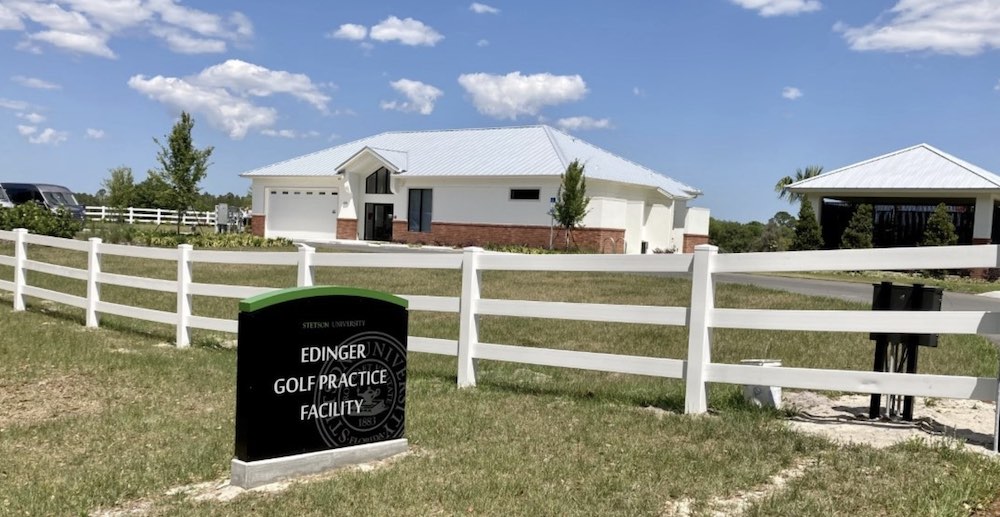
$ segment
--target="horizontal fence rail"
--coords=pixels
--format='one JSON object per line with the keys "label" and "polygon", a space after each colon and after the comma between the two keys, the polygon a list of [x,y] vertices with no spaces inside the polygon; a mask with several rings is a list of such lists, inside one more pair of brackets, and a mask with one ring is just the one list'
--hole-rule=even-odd
{"label": "horizontal fence rail", "polygon": [[[409,301],[410,310],[451,313],[459,317],[458,340],[409,336],[409,351],[457,357],[458,386],[475,386],[477,360],[489,360],[681,379],[686,383],[685,412],[706,412],[708,382],[997,401],[999,384],[996,378],[781,367],[767,367],[711,362],[712,329],[723,328],[819,332],[869,332],[926,334],[1000,334],[1000,312],[966,311],[881,311],[736,309],[715,307],[715,275],[719,273],[746,273],[836,270],[1000,268],[1000,248],[994,245],[732,254],[719,255],[715,246],[699,245],[693,254],[653,255],[522,255],[483,252],[480,248],[467,248],[460,254],[394,254],[320,253],[302,244],[296,252],[259,252],[196,250],[187,245],[164,249],[106,244],[97,238],[81,241],[34,235],[22,229],[0,232],[0,242],[13,243],[13,255],[0,255],[0,266],[14,268],[13,281],[0,280],[0,289],[14,293],[14,311],[25,310],[26,295],[85,309],[87,326],[99,326],[100,314],[110,314],[176,326],[178,347],[189,346],[191,328],[237,333],[237,320],[192,314],[194,296],[243,299],[278,288],[193,282],[191,269],[198,263],[283,266],[296,268],[296,286],[312,286],[315,269],[325,267],[440,269],[460,271],[461,296],[398,295]],[[680,274],[691,278],[690,305],[682,307],[494,299],[482,298],[479,288],[483,271],[533,271]],[[554,319],[688,327],[688,352],[685,358],[647,357],[479,342],[481,316]],[[177,310],[172,312],[112,303],[100,299],[101,284],[177,293]],[[177,278],[162,279],[101,272],[101,258],[104,254],[176,262]],[[29,244],[88,253],[88,269],[51,264],[29,257]],[[73,295],[28,284],[29,271],[87,282],[87,296]]]}
{"label": "horizontal fence rail", "polygon": [[[116,221],[129,223],[166,224],[176,224],[178,220],[178,211],[174,210],[153,208],[140,208],[130,207],[121,209],[104,206],[85,206],[85,215],[87,219],[103,221]],[[182,225],[215,225],[217,221],[217,213],[213,211],[188,211],[183,214]]]}

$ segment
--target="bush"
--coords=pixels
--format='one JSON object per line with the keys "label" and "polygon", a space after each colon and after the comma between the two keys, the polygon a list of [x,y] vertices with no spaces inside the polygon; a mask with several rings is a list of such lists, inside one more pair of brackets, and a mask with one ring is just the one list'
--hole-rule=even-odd
{"label": "bush", "polygon": [[233,233],[179,234],[171,232],[149,231],[136,232],[133,243],[154,247],[175,247],[181,244],[189,244],[197,248],[255,248],[288,247],[292,246],[292,241],[282,238],[269,239],[247,233]]}
{"label": "bush", "polygon": [[83,222],[73,217],[68,211],[61,209],[54,213],[40,204],[30,202],[12,208],[0,209],[0,229],[9,230],[23,227],[32,233],[64,238],[73,238],[83,227]]}
{"label": "bush", "polygon": [[872,205],[868,204],[860,204],[856,209],[849,223],[842,236],[841,245],[841,249],[864,249],[873,247],[874,215]]}
{"label": "bush", "polygon": [[802,200],[799,215],[795,227],[795,233],[791,248],[793,250],[816,250],[823,247],[823,242],[821,228],[816,218],[816,215],[809,200]]}

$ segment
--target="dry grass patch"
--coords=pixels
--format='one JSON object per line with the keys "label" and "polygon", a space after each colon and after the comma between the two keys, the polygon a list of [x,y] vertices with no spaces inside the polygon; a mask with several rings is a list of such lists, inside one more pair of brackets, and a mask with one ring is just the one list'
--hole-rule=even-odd
{"label": "dry grass patch", "polygon": [[37,380],[24,381],[0,378],[0,429],[15,425],[31,425],[50,420],[78,416],[96,412],[101,408],[101,399],[97,396],[100,384],[93,379],[78,373],[56,374]]}

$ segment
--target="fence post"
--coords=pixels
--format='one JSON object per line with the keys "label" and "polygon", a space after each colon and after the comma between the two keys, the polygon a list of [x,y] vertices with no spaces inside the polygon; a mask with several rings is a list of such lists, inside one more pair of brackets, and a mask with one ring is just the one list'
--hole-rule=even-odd
{"label": "fence post", "polygon": [[460,330],[458,346],[458,362],[457,383],[459,388],[476,386],[476,367],[475,350],[479,340],[479,328],[478,303],[480,296],[480,287],[481,275],[478,264],[480,254],[483,250],[478,247],[466,247],[463,251],[462,274],[462,289],[460,301]]}
{"label": "fence post", "polygon": [[715,258],[718,248],[707,244],[695,246],[692,274],[691,300],[688,323],[689,337],[688,352],[685,373],[686,390],[685,395],[685,413],[703,413],[707,411],[707,387],[706,374],[707,366],[711,361],[711,352],[712,330],[710,326],[714,307],[714,277],[713,273]]}
{"label": "fence post", "polygon": [[156,224],[159,225],[161,224],[161,208],[157,208],[156,211]]}
{"label": "fence post", "polygon": [[26,285],[26,273],[27,245],[26,238],[28,234],[28,230],[21,228],[13,229],[14,237],[14,272],[13,311],[23,311],[26,309],[24,297],[24,289]]}
{"label": "fence post", "polygon": [[313,257],[315,252],[315,248],[304,244],[300,244],[299,248],[297,286],[302,287],[314,285],[313,280]]}
{"label": "fence post", "polygon": [[129,224],[133,224],[134,222],[134,210],[132,206],[128,207],[128,220]]}
{"label": "fence post", "polygon": [[101,264],[100,247],[103,239],[94,237],[89,239],[90,246],[88,252],[87,298],[86,311],[86,327],[99,327],[99,314],[97,311],[97,305],[100,300],[100,285],[98,278],[101,272]]}
{"label": "fence post", "polygon": [[100,219],[102,222],[106,220],[106,215],[107,207],[103,205],[99,208],[101,208],[101,212]]}
{"label": "fence post", "polygon": [[177,302],[177,308],[176,347],[183,348],[190,346],[190,334],[189,321],[192,311],[192,296],[190,292],[190,285],[192,281],[192,272],[190,255],[193,248],[190,244],[182,244],[178,246]]}

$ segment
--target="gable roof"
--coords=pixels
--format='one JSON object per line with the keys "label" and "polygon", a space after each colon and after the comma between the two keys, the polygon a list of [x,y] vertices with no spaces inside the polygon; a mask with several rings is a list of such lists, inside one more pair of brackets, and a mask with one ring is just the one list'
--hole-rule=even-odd
{"label": "gable roof", "polygon": [[834,170],[790,185],[788,189],[794,192],[821,190],[842,190],[846,189],[885,190],[1000,190],[1000,176],[953,156],[927,144],[923,143]]}
{"label": "gable roof", "polygon": [[577,159],[586,166],[586,177],[655,188],[672,198],[688,199],[700,195],[701,191],[544,124],[533,126],[448,130],[387,132],[244,172],[240,176],[249,177],[299,176],[333,176],[348,162],[366,150],[377,154],[383,161],[393,164],[402,176],[474,176],[560,176],[573,159]]}

